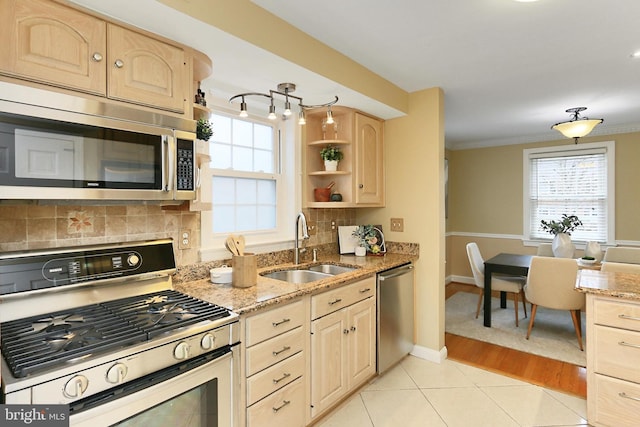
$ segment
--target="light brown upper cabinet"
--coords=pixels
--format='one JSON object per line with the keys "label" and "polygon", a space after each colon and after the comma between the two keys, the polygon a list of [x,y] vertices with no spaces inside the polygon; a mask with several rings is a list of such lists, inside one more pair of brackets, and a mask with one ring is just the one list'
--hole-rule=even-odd
{"label": "light brown upper cabinet", "polygon": [[124,101],[181,113],[187,112],[186,91],[190,88],[191,80],[184,50],[166,42],[122,27],[54,2],[42,0],[3,0],[0,4],[0,32],[3,42],[0,46],[0,69],[4,74]]}
{"label": "light brown upper cabinet", "polygon": [[[379,207],[385,205],[383,150],[383,122],[379,119],[364,114],[348,107],[332,106],[334,124],[326,124],[327,110],[323,108],[307,112],[307,122],[305,126],[304,197],[305,206],[320,208],[369,207]],[[336,171],[327,171],[320,155],[321,150],[328,146],[338,147],[345,157],[339,163]],[[316,201],[313,189],[329,187],[333,182],[332,192],[341,194],[342,201]]]}

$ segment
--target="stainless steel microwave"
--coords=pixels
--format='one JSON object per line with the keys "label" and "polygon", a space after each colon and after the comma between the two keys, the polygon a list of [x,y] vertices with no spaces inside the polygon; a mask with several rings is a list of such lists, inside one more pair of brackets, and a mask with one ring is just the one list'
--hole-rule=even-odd
{"label": "stainless steel microwave", "polygon": [[134,200],[194,200],[196,183],[195,122],[176,117],[119,105],[113,105],[98,101],[4,82],[0,82],[0,199]]}

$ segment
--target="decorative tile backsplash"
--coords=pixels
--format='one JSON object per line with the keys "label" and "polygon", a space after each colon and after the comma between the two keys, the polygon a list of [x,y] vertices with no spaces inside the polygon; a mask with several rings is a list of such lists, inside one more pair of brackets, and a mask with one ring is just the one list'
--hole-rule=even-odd
{"label": "decorative tile backsplash", "polygon": [[[198,263],[198,250],[200,246],[200,212],[190,212],[187,206],[162,206],[154,204],[100,205],[74,205],[62,204],[18,204],[0,205],[0,252],[120,242],[167,238],[172,238],[178,242],[180,229],[189,229],[191,233],[191,249],[179,250],[175,248],[177,265],[182,266]],[[355,225],[356,209],[303,209],[309,224],[315,225],[315,233],[304,243],[305,247],[335,248],[337,251],[337,226]],[[295,218],[291,218],[292,236]]]}

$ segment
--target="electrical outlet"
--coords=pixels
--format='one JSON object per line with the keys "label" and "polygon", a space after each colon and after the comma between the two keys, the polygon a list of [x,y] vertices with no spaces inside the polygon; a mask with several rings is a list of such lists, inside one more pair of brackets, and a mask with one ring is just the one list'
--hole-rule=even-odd
{"label": "electrical outlet", "polygon": [[391,218],[390,221],[390,227],[391,231],[399,232],[403,232],[404,230],[404,223],[403,218]]}
{"label": "electrical outlet", "polygon": [[179,249],[183,250],[186,249],[190,249],[191,247],[191,231],[188,229],[182,229],[180,232],[179,240],[178,245]]}
{"label": "electrical outlet", "polygon": [[311,236],[316,235],[317,229],[316,223],[312,222],[308,222],[307,225],[307,229],[309,236]]}
{"label": "electrical outlet", "polygon": [[334,230],[336,229],[336,222],[335,220],[331,220],[331,229]]}

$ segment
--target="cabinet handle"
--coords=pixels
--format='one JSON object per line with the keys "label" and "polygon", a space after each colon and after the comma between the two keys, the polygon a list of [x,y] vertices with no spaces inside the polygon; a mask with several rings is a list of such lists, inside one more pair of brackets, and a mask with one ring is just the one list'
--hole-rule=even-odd
{"label": "cabinet handle", "polygon": [[272,322],[273,327],[276,327],[282,324],[289,322],[292,319],[288,318],[282,318],[284,319],[278,322]]}
{"label": "cabinet handle", "polygon": [[292,375],[289,373],[284,373],[282,377],[278,379],[273,379],[273,384],[277,384],[283,380],[284,380]]}
{"label": "cabinet handle", "polygon": [[358,292],[362,293],[366,293],[372,290],[370,289],[372,288],[364,288],[366,289],[362,289]]}
{"label": "cabinet handle", "polygon": [[362,189],[364,186],[363,184],[359,184],[358,188]]}
{"label": "cabinet handle", "polygon": [[344,329],[343,332],[345,335],[349,333],[349,329]]}
{"label": "cabinet handle", "polygon": [[272,408],[274,413],[276,413],[282,409],[286,406],[291,403],[291,402],[287,400],[283,400],[283,404],[282,405],[278,407],[274,407]]}
{"label": "cabinet handle", "polygon": [[351,326],[350,330],[352,331],[350,332],[355,332],[356,331],[356,327],[355,326]]}
{"label": "cabinet handle", "polygon": [[635,348],[639,348],[640,350],[640,346],[639,344],[635,344],[629,343],[622,341],[618,342],[619,345],[624,346]]}
{"label": "cabinet handle", "polygon": [[621,319],[629,320],[633,320],[640,321],[640,317],[636,317],[630,316],[623,314],[621,314],[617,316]]}
{"label": "cabinet handle", "polygon": [[338,303],[342,301],[342,299],[338,298],[333,301],[329,301],[328,303],[329,305],[333,305]]}
{"label": "cabinet handle", "polygon": [[620,392],[619,395],[620,397],[636,401],[640,401],[640,398],[627,395],[625,392]]}
{"label": "cabinet handle", "polygon": [[289,346],[283,346],[283,348],[282,349],[278,351],[274,351],[272,352],[273,356],[277,356],[283,352],[290,350],[292,348]]}
{"label": "cabinet handle", "polygon": [[123,68],[124,64],[124,62],[122,60],[118,59],[114,62],[115,67],[118,68]]}
{"label": "cabinet handle", "polygon": [[101,62],[103,58],[103,57],[99,52],[95,52],[92,56],[92,60],[95,62]]}

